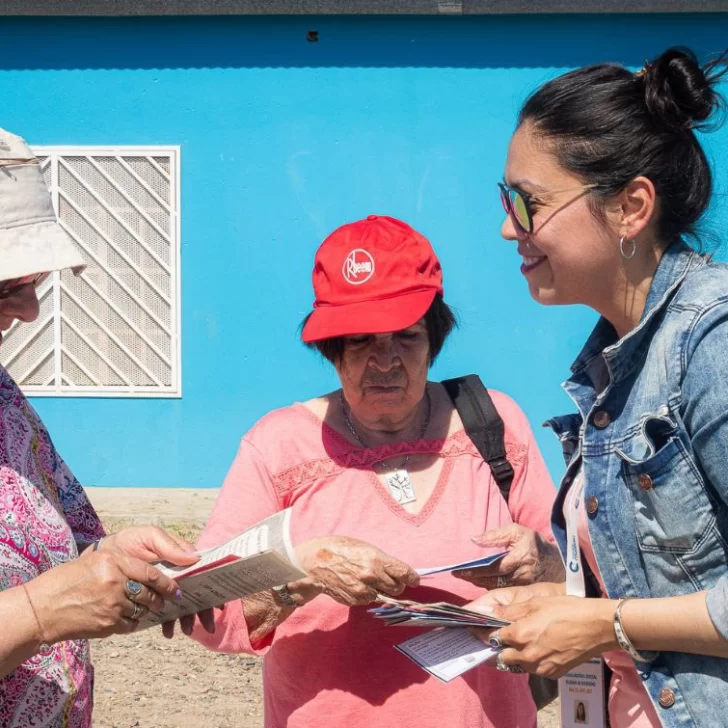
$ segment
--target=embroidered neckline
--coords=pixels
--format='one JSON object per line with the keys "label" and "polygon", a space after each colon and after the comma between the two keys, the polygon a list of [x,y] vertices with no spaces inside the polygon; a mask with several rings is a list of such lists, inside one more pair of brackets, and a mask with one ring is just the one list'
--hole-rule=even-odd
{"label": "embroidered neckline", "polygon": [[[480,454],[463,428],[443,439],[395,443],[371,449],[358,447],[312,412],[303,404],[298,402],[291,405],[292,409],[304,415],[322,431],[327,442],[329,453],[322,452],[320,457],[313,457],[271,474],[271,481],[281,504],[286,508],[292,494],[306,483],[319,478],[332,477],[346,469],[368,470],[379,460],[411,453],[436,455],[445,459],[443,470],[446,479],[455,457],[466,455],[480,459]],[[506,455],[515,468],[522,464],[527,452],[526,446],[521,443],[506,441]],[[408,520],[422,522],[431,511],[429,502],[418,514],[409,514],[406,510]],[[433,508],[436,500],[431,503]]]}
{"label": "embroidered neckline", "polygon": [[459,429],[445,438],[408,440],[371,447],[364,447],[353,442],[313,412],[304,403],[296,402],[293,406],[297,411],[303,413],[325,431],[338,446],[336,454],[346,458],[351,458],[356,462],[346,466],[365,467],[379,461],[409,454],[436,454],[440,457],[451,457],[468,452],[472,454],[480,455],[463,428]]}

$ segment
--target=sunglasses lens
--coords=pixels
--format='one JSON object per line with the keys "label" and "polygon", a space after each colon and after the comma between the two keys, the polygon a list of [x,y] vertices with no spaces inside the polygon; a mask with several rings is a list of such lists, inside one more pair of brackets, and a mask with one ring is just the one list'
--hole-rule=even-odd
{"label": "sunglasses lens", "polygon": [[526,201],[522,195],[514,190],[510,190],[510,204],[513,216],[518,225],[526,232],[530,232],[531,228],[530,215]]}
{"label": "sunglasses lens", "polygon": [[505,212],[510,215],[510,204],[508,195],[505,189],[501,187],[500,190],[500,199]]}

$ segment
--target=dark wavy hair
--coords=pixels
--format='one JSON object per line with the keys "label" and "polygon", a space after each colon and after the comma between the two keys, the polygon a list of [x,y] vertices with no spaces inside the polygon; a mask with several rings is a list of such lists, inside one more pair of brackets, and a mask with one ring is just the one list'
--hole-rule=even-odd
{"label": "dark wavy hair", "polygon": [[563,167],[595,187],[591,197],[594,213],[602,214],[604,201],[623,190],[634,177],[645,176],[653,182],[660,202],[656,226],[657,239],[665,245],[680,237],[697,237],[697,225],[711,199],[713,186],[710,165],[694,131],[716,128],[715,111],[724,109],[724,99],[716,90],[716,85],[726,71],[726,53],[702,67],[691,49],[674,47],[665,51],[636,74],[619,64],[601,64],[584,67],[555,78],[541,87],[526,100],[519,114],[518,125],[528,124],[546,141]]}
{"label": "dark wavy hair", "polygon": [[[457,319],[453,311],[444,301],[441,295],[437,294],[424,317],[424,321],[428,337],[429,347],[429,360],[431,366],[440,353],[447,338],[453,329],[457,327]],[[317,350],[325,359],[334,364],[340,362],[344,353],[345,337],[334,337],[305,344],[308,348]],[[305,325],[312,313],[309,313],[302,323],[301,328]]]}

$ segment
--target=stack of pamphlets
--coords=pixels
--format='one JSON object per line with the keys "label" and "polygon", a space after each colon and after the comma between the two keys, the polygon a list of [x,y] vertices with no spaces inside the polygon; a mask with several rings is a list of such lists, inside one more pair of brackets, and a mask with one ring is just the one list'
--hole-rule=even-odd
{"label": "stack of pamphlets", "polygon": [[431,627],[472,627],[495,628],[507,626],[510,622],[444,602],[428,604],[405,600],[397,600],[384,595],[379,595],[378,599],[387,605],[367,610],[377,618],[384,620],[388,626]]}
{"label": "stack of pamphlets", "polygon": [[[368,610],[374,617],[385,622],[387,626],[425,627],[433,629],[394,646],[398,650],[440,681],[447,682],[482,664],[493,660],[499,651],[487,645],[475,636],[467,627],[495,629],[509,625],[509,621],[444,602],[426,604],[409,600],[399,600],[380,594],[378,598],[385,605]],[[488,566],[505,556],[506,551],[474,560],[446,566],[417,569],[419,576],[425,577],[444,572],[454,572]]]}

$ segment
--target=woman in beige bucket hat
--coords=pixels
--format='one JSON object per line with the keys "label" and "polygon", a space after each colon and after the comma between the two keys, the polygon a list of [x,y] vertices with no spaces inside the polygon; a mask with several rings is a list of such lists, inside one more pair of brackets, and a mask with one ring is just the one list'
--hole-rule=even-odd
{"label": "woman in beige bucket hat", "polygon": [[[184,565],[197,561],[186,542],[155,527],[129,528],[107,537],[82,488],[56,451],[44,424],[5,369],[0,365],[0,624],[13,624],[13,630],[0,630],[0,726],[14,728],[31,725],[40,727],[89,728],[91,723],[93,676],[86,639],[133,631],[143,613],[179,596],[177,585],[147,562],[160,558]],[[69,268],[79,275],[85,265],[74,243],[57,221],[38,162],[23,139],[0,129],[0,336],[14,321],[29,322],[38,318],[39,306],[35,286],[51,273]]]}

